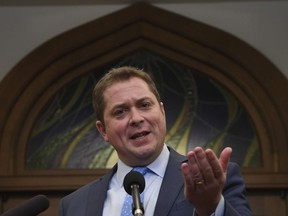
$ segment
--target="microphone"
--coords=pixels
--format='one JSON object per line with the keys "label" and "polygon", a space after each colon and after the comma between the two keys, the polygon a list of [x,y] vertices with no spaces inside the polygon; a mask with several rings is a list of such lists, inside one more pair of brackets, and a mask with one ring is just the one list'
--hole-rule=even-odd
{"label": "microphone", "polygon": [[144,214],[144,209],[140,199],[140,192],[141,194],[144,190],[145,186],[145,180],[142,174],[136,171],[130,171],[125,177],[123,183],[125,191],[129,194],[132,195],[133,204],[132,205],[132,214],[135,216],[143,216]]}
{"label": "microphone", "polygon": [[25,216],[36,216],[47,209],[49,206],[49,202],[48,198],[44,195],[38,195],[34,197],[17,206],[14,208],[7,211],[0,215],[1,216],[20,216],[18,215]]}

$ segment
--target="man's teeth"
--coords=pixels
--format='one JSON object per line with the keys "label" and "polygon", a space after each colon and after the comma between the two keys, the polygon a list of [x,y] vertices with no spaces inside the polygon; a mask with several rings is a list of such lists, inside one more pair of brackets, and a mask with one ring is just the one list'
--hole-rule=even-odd
{"label": "man's teeth", "polygon": [[144,133],[140,133],[132,137],[132,139],[135,139],[140,138],[145,136],[149,133],[145,132],[142,132]]}

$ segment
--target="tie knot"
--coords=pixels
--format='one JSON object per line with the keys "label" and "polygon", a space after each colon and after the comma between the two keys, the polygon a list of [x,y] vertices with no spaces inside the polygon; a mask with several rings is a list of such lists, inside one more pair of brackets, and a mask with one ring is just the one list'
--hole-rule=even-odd
{"label": "tie knot", "polygon": [[133,171],[136,171],[142,174],[143,175],[145,175],[149,170],[149,168],[145,167],[135,167],[134,166]]}

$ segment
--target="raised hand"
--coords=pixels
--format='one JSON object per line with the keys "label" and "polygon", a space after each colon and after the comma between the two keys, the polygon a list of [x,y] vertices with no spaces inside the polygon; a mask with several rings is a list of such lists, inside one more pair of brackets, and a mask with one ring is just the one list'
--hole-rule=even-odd
{"label": "raised hand", "polygon": [[186,199],[195,207],[196,211],[199,216],[211,215],[215,210],[221,198],[221,193],[225,183],[228,164],[232,151],[232,149],[228,147],[224,149],[218,159],[214,152],[210,149],[204,150],[200,147],[196,147],[193,151],[188,152],[187,156],[189,160],[181,166],[184,179],[185,186],[184,191]]}

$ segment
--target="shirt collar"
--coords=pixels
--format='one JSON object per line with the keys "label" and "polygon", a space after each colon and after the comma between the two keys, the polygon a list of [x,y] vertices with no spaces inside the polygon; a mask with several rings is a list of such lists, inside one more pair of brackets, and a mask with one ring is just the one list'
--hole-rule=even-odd
{"label": "shirt collar", "polygon": [[[147,167],[156,174],[162,178],[163,178],[165,173],[169,158],[169,153],[170,153],[165,143],[164,146],[159,156],[150,164]],[[134,168],[127,165],[119,159],[117,163],[117,168],[116,177],[119,184],[120,185],[124,184],[123,183],[123,181],[127,173],[131,171]]]}

